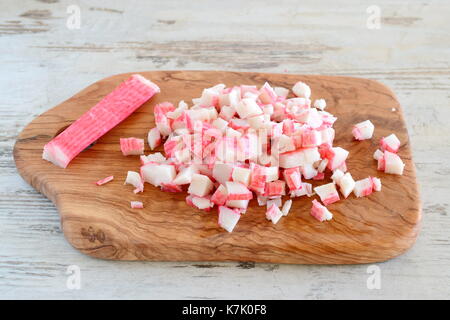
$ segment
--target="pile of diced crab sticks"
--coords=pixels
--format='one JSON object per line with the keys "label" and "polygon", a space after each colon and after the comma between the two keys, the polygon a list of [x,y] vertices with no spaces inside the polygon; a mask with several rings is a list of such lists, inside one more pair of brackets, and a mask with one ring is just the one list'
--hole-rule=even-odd
{"label": "pile of diced crab sticks", "polygon": [[[123,155],[139,155],[141,163],[140,172],[128,171],[125,183],[133,185],[133,193],[144,192],[144,183],[148,183],[167,192],[187,192],[186,204],[201,210],[208,211],[218,206],[218,224],[230,233],[247,209],[251,199],[256,198],[258,205],[267,207],[266,218],[275,224],[290,211],[293,198],[317,194],[321,202],[312,200],[311,215],[319,221],[331,220],[333,215],[326,207],[341,199],[339,191],[345,199],[353,192],[356,197],[362,197],[381,190],[381,180],[375,176],[355,181],[347,168],[346,162],[349,152],[341,147],[333,146],[335,131],[333,125],[337,118],[325,110],[326,102],[323,98],[310,102],[311,88],[303,82],[298,82],[291,88],[295,97],[288,99],[289,89],[280,87],[272,87],[267,82],[259,89],[252,85],[241,85],[228,88],[222,84],[204,89],[200,97],[192,100],[192,107],[181,100],[176,107],[170,102],[158,103],[154,108],[156,126],[150,130],[147,138],[151,151],[163,144],[164,155],[160,152],[144,155],[144,139],[132,137],[119,139]],[[132,112],[160,89],[155,84],[140,76],[134,75],[99,103],[112,104],[126,94],[128,103],[134,105],[120,115],[115,126],[126,113]],[[394,133],[381,139],[380,146],[373,155],[378,164],[378,170],[391,174],[403,174],[404,163],[397,154],[401,143]],[[71,152],[65,152],[64,148],[72,137],[56,141],[59,136],[44,147],[44,158],[64,168],[78,153],[100,136],[96,133],[92,135]],[[370,119],[354,125],[352,133],[356,140],[371,139],[375,130]],[[325,170],[332,171],[331,182],[314,188],[306,180],[325,180]],[[143,208],[143,202],[131,201],[131,208]],[[112,176],[96,182],[100,185],[112,181]],[[284,195],[289,195],[291,199],[282,201]],[[104,115],[97,113],[99,119]]]}

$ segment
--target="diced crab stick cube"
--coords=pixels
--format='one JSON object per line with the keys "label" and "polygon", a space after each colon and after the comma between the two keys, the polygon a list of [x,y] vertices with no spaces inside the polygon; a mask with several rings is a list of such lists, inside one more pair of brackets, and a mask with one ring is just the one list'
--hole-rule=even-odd
{"label": "diced crab stick cube", "polygon": [[373,183],[371,178],[369,176],[368,178],[362,179],[355,182],[354,190],[353,191],[356,197],[361,197],[370,195],[373,191]]}
{"label": "diced crab stick cube", "polygon": [[328,205],[332,203],[336,202],[340,200],[339,195],[337,191],[334,183],[327,183],[329,184],[322,185],[314,188],[314,190],[319,196],[324,205]]}
{"label": "diced crab stick cube", "polygon": [[322,159],[319,164],[317,168],[317,170],[319,173],[323,173],[324,172],[326,168],[328,163],[328,159]]}
{"label": "diced crab stick cube", "polygon": [[171,183],[176,176],[176,171],[175,166],[167,164],[149,163],[141,167],[141,175],[144,181],[151,184],[155,186],[161,186],[162,183]]}
{"label": "diced crab stick cube", "polygon": [[271,182],[279,179],[279,167],[275,166],[270,166],[272,167],[265,167],[266,178],[266,182]]}
{"label": "diced crab stick cube", "polygon": [[161,163],[165,162],[167,160],[160,152],[156,153],[150,154],[146,156],[148,162],[152,162]]}
{"label": "diced crab stick cube", "polygon": [[393,174],[402,175],[403,173],[404,167],[405,165],[401,159],[397,154],[390,152],[386,150],[384,153],[383,161],[384,163],[384,172],[389,174]]}
{"label": "diced crab stick cube", "polygon": [[326,107],[326,101],[323,99],[317,99],[316,101],[315,99],[313,106],[314,104],[314,107],[323,111]]}
{"label": "diced crab stick cube", "polygon": [[192,176],[191,182],[188,189],[188,193],[199,197],[203,197],[209,194],[212,190],[214,186],[213,183],[208,176],[194,173]]}
{"label": "diced crab stick cube", "polygon": [[358,140],[362,140],[371,139],[373,135],[374,130],[374,126],[370,120],[366,120],[366,121],[361,122],[353,126],[352,133],[355,139]]}
{"label": "diced crab stick cube", "polygon": [[309,197],[313,196],[315,193],[313,191],[312,184],[303,182],[302,185],[302,190],[305,190],[306,191],[306,195]]}
{"label": "diced crab stick cube", "polygon": [[229,138],[234,138],[238,139],[242,137],[242,132],[234,129],[230,127],[228,127],[225,132],[228,139]]}
{"label": "diced crab stick cube", "polygon": [[174,184],[181,185],[189,184],[191,183],[193,174],[199,172],[197,167],[193,165],[184,168],[179,171],[177,175],[173,181]]}
{"label": "diced crab stick cube", "polygon": [[280,219],[283,215],[283,214],[277,205],[273,203],[267,210],[266,212],[266,216],[267,220],[272,221],[273,224],[276,224]]}
{"label": "diced crab stick cube", "polygon": [[114,178],[114,176],[109,176],[107,177],[102,179],[96,182],[96,185],[100,186],[109,182],[113,180]]}
{"label": "diced crab stick cube", "polygon": [[259,94],[258,92],[246,92],[243,96],[242,98],[244,99],[247,98],[257,101]]}
{"label": "diced crab stick cube", "polygon": [[344,175],[344,172],[339,169],[337,169],[333,172],[333,176],[332,174],[331,178],[335,184],[338,184],[340,180]]}
{"label": "diced crab stick cube", "polygon": [[246,168],[238,167],[234,167],[234,168],[232,172],[232,180],[236,182],[239,182],[245,185],[246,186],[248,186],[250,182],[251,170]]}
{"label": "diced crab stick cube", "polygon": [[175,110],[166,112],[166,116],[170,119],[172,119],[174,120],[178,118],[182,115],[184,110],[188,109],[188,105],[182,100],[180,101],[179,102],[178,106]]}
{"label": "diced crab stick cube", "polygon": [[328,168],[333,171],[342,165],[348,157],[349,153],[348,151],[340,147],[334,147],[328,150],[328,155],[327,157],[329,161],[328,164]]}
{"label": "diced crab stick cube", "polygon": [[251,173],[250,178],[249,189],[257,193],[263,194],[265,190],[266,178],[266,167],[261,166],[257,164],[252,163],[250,167]]}
{"label": "diced crab stick cube", "polygon": [[203,90],[202,95],[197,101],[197,99],[193,99],[193,103],[196,104],[203,106],[209,107],[210,106],[218,106],[219,102],[219,92],[216,90],[212,88],[208,88]]}
{"label": "diced crab stick cube", "polygon": [[169,135],[172,132],[171,123],[172,120],[167,117],[167,113],[170,111],[174,111],[175,107],[171,103],[167,102],[162,102],[164,103],[157,104],[154,108],[155,123],[161,135],[165,137]]}
{"label": "diced crab stick cube", "polygon": [[256,86],[257,85],[240,85],[241,95],[243,97],[248,93],[259,94],[259,92]]}
{"label": "diced crab stick cube", "polygon": [[290,196],[291,198],[298,197],[306,195],[306,196],[310,197],[314,195],[313,191],[312,184],[303,182],[301,188],[297,190],[294,190],[290,192]]}
{"label": "diced crab stick cube", "polygon": [[302,111],[295,116],[296,120],[309,126],[314,129],[316,129],[322,126],[323,122],[322,117],[317,110],[317,109],[313,108],[311,109],[307,109]]}
{"label": "diced crab stick cube", "polygon": [[344,198],[347,198],[354,189],[355,185],[355,182],[353,178],[349,172],[346,173],[339,179],[337,183],[339,187],[341,192],[344,196]]}
{"label": "diced crab stick cube", "polygon": [[311,95],[311,91],[310,87],[306,84],[300,81],[293,86],[292,90],[294,94],[298,97],[302,97],[308,99],[309,99]]}
{"label": "diced crab stick cube", "polygon": [[330,148],[332,147],[335,135],[335,130],[332,128],[325,128],[321,130],[318,131],[321,133],[321,137],[322,145],[326,145]]}
{"label": "diced crab stick cube", "polygon": [[228,207],[236,208],[241,209],[247,209],[249,202],[249,200],[227,200],[226,205]]}
{"label": "diced crab stick cube", "polygon": [[324,111],[318,111],[318,113],[322,121],[322,125],[321,126],[326,128],[330,128],[334,123],[337,119],[337,117],[334,117],[331,113]]}
{"label": "diced crab stick cube", "polygon": [[273,114],[274,112],[274,108],[273,104],[267,104],[262,107],[263,112],[265,115],[269,115],[269,116]]}
{"label": "diced crab stick cube", "polygon": [[290,200],[285,201],[285,203],[283,205],[281,210],[283,214],[283,216],[287,216],[291,208],[292,204],[293,201],[289,199]]}
{"label": "diced crab stick cube", "polygon": [[143,192],[144,188],[144,186],[141,175],[138,173],[133,171],[129,171],[128,170],[126,179],[124,183],[125,184],[130,184],[134,186],[135,188],[134,193]]}
{"label": "diced crab stick cube", "polygon": [[132,137],[130,138],[120,138],[120,147],[122,152],[124,156],[133,155],[142,155],[144,152],[144,139],[140,139]]}
{"label": "diced crab stick cube", "polygon": [[291,136],[295,131],[295,122],[291,119],[284,119],[282,123],[283,123],[283,134],[289,136]]}
{"label": "diced crab stick cube", "polygon": [[392,153],[397,153],[400,147],[400,141],[395,134],[391,134],[390,136],[384,137],[380,140],[380,146],[382,151],[388,151]]}
{"label": "diced crab stick cube", "polygon": [[296,149],[292,138],[286,135],[283,134],[279,137],[272,140],[274,140],[273,143],[276,143],[278,146],[278,150],[281,154],[282,153],[293,151]]}
{"label": "diced crab stick cube", "polygon": [[255,100],[247,98],[246,99],[242,99],[240,103],[236,106],[236,110],[239,115],[240,118],[243,119],[261,114],[262,114],[262,110],[258,105]]}
{"label": "diced crab stick cube", "polygon": [[240,214],[239,210],[234,209],[234,210],[229,208],[225,206],[219,206],[219,210],[218,223],[222,228],[229,232],[232,232],[240,218],[241,214]]}
{"label": "diced crab stick cube", "polygon": [[165,154],[169,157],[173,157],[175,153],[175,151],[181,149],[183,146],[183,138],[181,137],[172,137],[168,139],[167,139],[165,143],[164,144],[164,150]]}
{"label": "diced crab stick cube", "polygon": [[237,149],[237,156],[238,156],[237,160],[242,161],[250,160],[252,161],[256,161],[258,157],[258,137],[257,135],[250,132],[248,132],[248,133],[238,140]]}
{"label": "diced crab stick cube", "polygon": [[233,88],[226,88],[219,93],[219,108],[221,108],[224,106],[230,105],[230,102],[229,95],[232,89]]}
{"label": "diced crab stick cube", "polygon": [[212,173],[213,178],[217,181],[222,184],[224,184],[232,179],[233,166],[229,164],[226,164],[216,163],[213,168]]}
{"label": "diced crab stick cube", "polygon": [[379,157],[377,163],[377,170],[382,171],[384,172],[385,170],[385,157],[383,152],[383,156]]}
{"label": "diced crab stick cube", "polygon": [[277,96],[286,98],[289,94],[289,89],[282,87],[275,87],[273,88],[275,92],[275,93]]}
{"label": "diced crab stick cube", "polygon": [[236,86],[232,88],[228,95],[228,105],[232,107],[233,109],[238,105],[241,100],[241,88],[237,86]]}
{"label": "diced crab stick cube", "polygon": [[308,163],[301,166],[300,165],[300,169],[302,176],[306,179],[310,179],[314,178],[317,174],[318,172],[313,166],[313,164]]}
{"label": "diced crab stick cube", "polygon": [[271,199],[269,197],[266,203],[267,209],[269,209],[270,208],[272,204],[274,204],[278,207],[281,207],[282,205],[282,201],[281,196],[276,197]]}
{"label": "diced crab stick cube", "polygon": [[380,150],[378,149],[374,152],[373,157],[376,160],[378,160],[384,156],[383,152]]}
{"label": "diced crab stick cube", "polygon": [[[215,145],[215,151],[214,151],[216,158],[220,161],[218,162],[232,163],[236,162],[238,158],[239,152],[239,151],[236,138],[225,137],[225,138],[218,141]],[[230,175],[231,177],[231,173],[230,171]]]}
{"label": "diced crab stick cube", "polygon": [[294,168],[284,169],[283,174],[284,179],[286,182],[288,186],[290,191],[297,190],[301,189],[302,185],[302,183],[300,171],[298,167]]}
{"label": "diced crab stick cube", "polygon": [[318,200],[313,200],[312,202],[311,215],[319,221],[321,222],[331,220],[333,216],[331,212],[324,206],[317,201]]}
{"label": "diced crab stick cube", "polygon": [[157,127],[155,127],[150,130],[148,134],[148,143],[151,149],[152,150],[153,150],[161,144],[161,136],[159,131]]}
{"label": "diced crab stick cube", "polygon": [[236,113],[236,111],[234,107],[228,106],[223,106],[220,111],[219,116],[221,118],[227,121],[227,122],[231,120]]}
{"label": "diced crab stick cube", "polygon": [[164,102],[157,104],[154,108],[154,112],[159,113],[166,115],[170,112],[172,112],[175,110],[175,106],[172,103],[168,102]]}
{"label": "diced crab stick cube", "polygon": [[136,209],[140,209],[144,208],[143,203],[139,201],[130,201],[130,204],[131,208]]}
{"label": "diced crab stick cube", "polygon": [[381,187],[382,187],[381,181],[380,179],[375,177],[371,177],[372,182],[373,186],[373,189],[376,191],[381,191]]}
{"label": "diced crab stick cube", "polygon": [[299,112],[301,110],[305,110],[310,108],[311,101],[307,98],[303,97],[294,97],[296,98],[291,98],[284,101],[284,104],[289,111],[289,108],[291,113]]}
{"label": "diced crab stick cube", "polygon": [[165,192],[169,192],[174,193],[182,192],[183,190],[181,186],[173,183],[161,183],[161,190]]}
{"label": "diced crab stick cube", "polygon": [[216,118],[212,123],[213,126],[221,131],[222,133],[225,132],[225,131],[229,124],[228,121],[225,120],[221,118]]}
{"label": "diced crab stick cube", "polygon": [[228,197],[228,193],[226,188],[225,186],[221,184],[215,191],[211,197],[211,202],[219,206],[223,206],[226,202]]}
{"label": "diced crab stick cube", "polygon": [[320,132],[320,131],[309,129],[305,129],[302,133],[302,147],[305,148],[317,147],[321,145],[322,143],[322,136]]}
{"label": "diced crab stick cube", "polygon": [[140,155],[140,161],[141,165],[147,164],[148,163],[152,161],[149,161],[147,157],[144,155]]}
{"label": "diced crab stick cube", "polygon": [[229,123],[230,127],[234,129],[235,130],[244,130],[244,131],[250,128],[249,122],[245,119],[233,118]]}
{"label": "diced crab stick cube", "polygon": [[341,165],[336,168],[337,169],[338,169],[345,173],[346,171],[347,173],[347,168],[348,170],[346,163],[346,161],[344,161]]}
{"label": "diced crab stick cube", "polygon": [[228,197],[227,200],[249,200],[253,198],[253,194],[244,184],[237,182],[227,181],[225,184],[228,193]]}
{"label": "diced crab stick cube", "polygon": [[267,124],[266,121],[266,117],[263,115],[257,115],[246,119],[250,127],[256,130],[265,128]]}
{"label": "diced crab stick cube", "polygon": [[160,91],[159,87],[150,81],[139,75],[134,75],[125,81],[109,94],[56,137],[44,146],[42,158],[47,160],[60,167],[66,168],[70,161],[90,145],[125,119],[138,108],[155,94]]}
{"label": "diced crab stick cube", "polygon": [[186,201],[191,203],[192,205],[193,206],[201,210],[208,211],[212,210],[211,209],[214,205],[214,203],[212,203],[209,197],[199,197],[191,195],[190,196],[190,200],[186,200]]}
{"label": "diced crab stick cube", "polygon": [[186,111],[182,111],[180,115],[176,118],[172,120],[169,118],[169,114],[171,113],[168,113],[169,122],[171,122],[171,127],[174,133],[180,130],[189,130],[188,121],[189,120],[187,116]]}
{"label": "diced crab stick cube", "polygon": [[306,164],[311,164],[321,159],[319,151],[318,153],[318,148],[307,148],[305,149],[300,149],[293,151],[285,153],[279,155],[279,163],[281,168],[290,168],[302,166]]}
{"label": "diced crab stick cube", "polygon": [[276,93],[273,88],[269,85],[266,81],[259,91],[259,99],[260,99],[262,103],[267,104],[276,102],[277,98],[278,98]]}
{"label": "diced crab stick cube", "polygon": [[265,195],[269,197],[280,196],[285,195],[285,181],[281,180],[276,180],[278,181],[274,181],[266,183]]}
{"label": "diced crab stick cube", "polygon": [[271,130],[270,134],[272,138],[279,138],[283,133],[283,125],[282,123],[278,123],[272,122],[271,125]]}
{"label": "diced crab stick cube", "polygon": [[269,198],[260,194],[257,194],[257,201],[259,206],[263,206],[267,204],[268,199]]}

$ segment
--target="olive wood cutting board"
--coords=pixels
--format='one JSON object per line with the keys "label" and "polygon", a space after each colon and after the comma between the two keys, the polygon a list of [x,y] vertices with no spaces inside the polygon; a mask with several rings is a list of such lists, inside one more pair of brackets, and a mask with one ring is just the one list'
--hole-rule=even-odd
{"label": "olive wood cutting board", "polygon": [[[197,261],[245,261],[305,264],[346,264],[378,262],[392,258],[404,252],[413,245],[418,234],[421,215],[421,206],[409,139],[401,106],[390,89],[375,81],[350,77],[210,71],[152,71],[139,73],[159,85],[161,91],[120,124],[73,160],[65,170],[42,159],[43,146],[132,74],[120,74],[98,81],[35,119],[20,133],[14,148],[14,156],[17,168],[22,177],[37,190],[53,201],[59,212],[64,235],[74,248],[93,257],[118,260]],[[202,89],[220,83],[228,85],[249,84],[260,86],[266,81],[289,89],[298,81],[304,81],[312,87],[312,100],[323,97],[327,102],[327,111],[337,116],[335,145],[351,151],[346,165],[356,181],[371,175],[381,177],[383,189],[363,198],[357,198],[352,194],[346,199],[327,206],[334,216],[331,221],[321,223],[310,215],[311,201],[318,196],[295,198],[290,213],[275,225],[265,219],[265,207],[258,207],[255,200],[251,200],[247,213],[243,215],[231,234],[218,227],[216,208],[207,213],[193,208],[185,204],[186,193],[166,193],[146,183],[144,193],[134,195],[132,186],[123,184],[128,170],[139,171],[139,156],[122,156],[119,144],[119,137],[135,137],[146,138],[149,128],[154,126],[153,106],[160,102],[169,101],[175,104],[180,100],[189,101],[201,95]],[[401,141],[400,156],[406,164],[403,177],[379,172],[372,153],[377,149],[380,138],[394,132]],[[351,130],[353,125],[369,118],[375,125],[374,139],[357,142],[353,140]],[[116,178],[106,185],[96,186],[93,182],[112,174]],[[130,209],[130,200],[144,201],[144,209]],[[314,186],[329,182],[330,172],[323,181],[313,181]],[[146,154],[151,152],[146,144]]]}

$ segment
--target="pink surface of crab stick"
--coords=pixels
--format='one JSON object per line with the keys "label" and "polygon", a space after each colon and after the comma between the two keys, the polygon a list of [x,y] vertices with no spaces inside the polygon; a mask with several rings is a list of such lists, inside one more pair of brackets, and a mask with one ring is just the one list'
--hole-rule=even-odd
{"label": "pink surface of crab stick", "polygon": [[47,160],[65,169],[72,159],[76,157],[79,153],[114,127],[121,122],[155,94],[160,91],[159,87],[150,81],[139,75],[133,75],[121,84],[112,92],[105,97],[60,134],[44,146],[43,159]]}
{"label": "pink surface of crab stick", "polygon": [[325,221],[326,220],[331,220],[333,216],[331,212],[324,206],[317,201],[318,200],[313,200],[312,202],[311,215],[315,218],[321,222]]}
{"label": "pink surface of crab stick", "polygon": [[139,201],[130,201],[130,204],[131,208],[136,209],[140,209],[144,208],[143,203]]}
{"label": "pink surface of crab stick", "polygon": [[113,180],[114,178],[114,176],[109,176],[96,182],[96,185],[100,186],[109,182]]}
{"label": "pink surface of crab stick", "polygon": [[124,156],[133,155],[142,155],[144,152],[144,139],[140,139],[132,137],[130,138],[120,138],[120,144],[121,150]]}

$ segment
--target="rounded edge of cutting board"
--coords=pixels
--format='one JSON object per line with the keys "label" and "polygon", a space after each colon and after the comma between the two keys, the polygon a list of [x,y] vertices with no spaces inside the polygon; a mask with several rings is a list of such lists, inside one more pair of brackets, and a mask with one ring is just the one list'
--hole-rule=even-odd
{"label": "rounded edge of cutting board", "polygon": [[[41,159],[35,156],[41,154],[43,145],[47,142],[60,130],[69,124],[103,97],[104,93],[111,90],[132,73],[124,73],[102,79],[87,87],[72,97],[40,115],[24,128],[19,135],[14,147],[14,157],[18,171],[27,182],[55,203],[61,215],[61,223],[65,237],[72,246],[83,253],[96,258],[123,260],[201,261],[248,261],[281,263],[330,264],[370,263],[388,260],[405,252],[415,243],[420,228],[421,210],[419,191],[417,185],[415,167],[411,157],[411,152],[406,127],[404,129],[407,139],[402,141],[402,151],[408,155],[408,169],[415,180],[411,187],[416,196],[416,207],[412,209],[418,213],[414,216],[410,216],[404,221],[411,227],[401,234],[401,244],[397,242],[390,249],[388,243],[383,246],[383,255],[366,255],[361,250],[352,254],[343,253],[339,260],[339,254],[331,253],[315,256],[310,252],[297,256],[291,252],[285,256],[260,254],[254,255],[224,255],[220,258],[216,255],[209,258],[200,253],[188,255],[165,255],[159,252],[148,253],[149,248],[137,253],[140,243],[131,250],[124,248],[131,239],[123,236],[121,226],[111,227],[106,233],[102,220],[94,220],[87,224],[85,220],[77,218],[78,213],[70,212],[65,201],[68,196],[67,191],[61,192],[54,190],[53,185],[64,176],[64,171]],[[378,81],[349,77],[257,73],[210,71],[153,71],[151,72],[136,72],[145,75],[147,74],[158,77],[156,81],[189,81],[191,86],[199,89],[206,84],[215,73],[221,73],[226,79],[227,75],[251,79],[257,82],[276,79],[276,84],[285,83],[285,78],[295,78],[309,83],[320,80],[332,82],[338,80],[363,82],[368,88],[390,96],[396,101],[401,124],[406,125],[402,109],[391,89]],[[71,117],[70,106],[79,107],[79,103],[83,103],[82,111],[77,109]],[[147,108],[155,104],[155,100],[151,100],[145,104]],[[27,155],[33,155],[33,162],[26,161]],[[169,100],[165,97],[159,100]],[[105,86],[109,90],[102,90]],[[331,99],[331,103],[337,102]]]}

